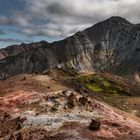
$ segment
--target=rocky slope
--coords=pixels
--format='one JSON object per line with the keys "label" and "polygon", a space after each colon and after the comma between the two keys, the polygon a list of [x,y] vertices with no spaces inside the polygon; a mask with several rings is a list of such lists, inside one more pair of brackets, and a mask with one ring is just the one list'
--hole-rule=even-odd
{"label": "rocky slope", "polygon": [[74,80],[77,83],[81,85],[84,90],[89,92],[94,98],[98,100],[106,103],[110,105],[120,109],[136,116],[140,117],[140,108],[139,110],[140,102],[140,87],[139,83],[124,78],[110,74],[106,73],[95,73],[93,74],[88,74],[76,77]]}
{"label": "rocky slope", "polygon": [[0,140],[63,140],[91,140],[95,139],[102,140],[125,140],[123,139],[132,140],[140,140],[140,119],[136,117],[129,115],[123,111],[119,111],[104,103],[96,101],[93,96],[88,93],[78,86],[74,85],[74,84],[71,80],[76,77],[71,77],[62,71],[60,70],[49,71],[46,75],[29,74],[16,76],[12,77],[0,82],[1,91],[0,94]]}
{"label": "rocky slope", "polygon": [[39,47],[10,57],[6,57],[6,58],[0,61],[0,78],[3,79],[10,76],[18,74],[25,73],[42,72],[48,69],[55,67],[72,67],[76,69],[81,72],[94,71],[106,71],[117,74],[124,75],[132,75],[137,74],[139,79],[140,65],[139,61],[140,59],[140,25],[135,25],[130,23],[124,19],[120,17],[113,17],[105,21],[99,23],[81,32],[79,32],[72,36],[60,41],[48,44],[44,44]]}

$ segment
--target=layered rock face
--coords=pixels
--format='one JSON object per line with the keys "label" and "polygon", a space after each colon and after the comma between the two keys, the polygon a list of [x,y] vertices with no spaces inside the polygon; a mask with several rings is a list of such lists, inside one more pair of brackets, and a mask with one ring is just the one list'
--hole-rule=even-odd
{"label": "layered rock face", "polygon": [[0,49],[0,60],[4,59],[11,56],[14,56],[27,51],[31,49],[40,47],[48,43],[46,41],[42,41],[40,42],[28,44],[24,44],[24,43],[20,45],[16,45],[10,46],[6,48],[2,49]]}
{"label": "layered rock face", "polygon": [[138,61],[140,60],[140,26],[138,25],[134,25],[130,23],[124,19],[119,17],[113,17],[92,27],[84,31],[87,35],[93,44],[94,48],[94,67],[98,70],[108,70],[116,74],[131,74],[135,72],[133,71],[140,71],[140,65]]}
{"label": "layered rock face", "polygon": [[80,71],[92,71],[93,69],[92,65],[93,61],[93,55],[94,49],[92,44],[84,32],[79,32],[73,36],[61,41],[52,43],[53,44],[46,44],[42,46],[37,48],[31,49],[28,51],[19,54],[14,56],[8,57],[0,61],[0,71],[1,79],[7,77],[23,73],[27,73],[42,72],[48,69],[50,69],[56,67],[72,67]]}
{"label": "layered rock face", "polygon": [[140,62],[139,64],[140,56],[140,25],[135,25],[130,23],[124,19],[119,17],[113,17],[103,22],[101,22],[81,32],[79,32],[72,36],[60,41],[52,43],[43,43],[43,45],[33,48],[32,48],[27,51],[23,51],[20,53],[14,53],[14,55],[10,55],[11,53],[6,57],[0,61],[0,75],[1,79],[14,75],[24,73],[42,72],[45,70],[50,69],[56,67],[71,67],[76,69],[81,72],[94,71],[106,71],[111,72],[116,74],[127,75],[132,75],[137,72],[140,72]]}

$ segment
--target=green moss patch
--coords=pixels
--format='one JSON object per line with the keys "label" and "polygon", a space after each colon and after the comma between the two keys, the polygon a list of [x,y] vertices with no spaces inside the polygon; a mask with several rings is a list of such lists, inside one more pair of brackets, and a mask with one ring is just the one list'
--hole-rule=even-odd
{"label": "green moss patch", "polygon": [[85,83],[85,87],[97,93],[103,92],[102,91],[102,89],[100,88],[101,87],[96,84],[87,83],[86,85]]}
{"label": "green moss patch", "polygon": [[96,93],[104,93],[112,95],[124,95],[125,93],[125,92],[122,88],[121,86],[116,83],[111,81],[111,80],[107,78],[102,76],[103,75],[92,75],[88,76],[83,76],[77,79],[77,82],[81,84],[86,88],[87,88],[92,91]]}

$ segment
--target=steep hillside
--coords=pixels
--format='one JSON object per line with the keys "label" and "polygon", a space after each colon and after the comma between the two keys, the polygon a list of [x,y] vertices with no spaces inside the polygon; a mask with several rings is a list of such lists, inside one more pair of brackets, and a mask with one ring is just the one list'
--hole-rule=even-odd
{"label": "steep hillside", "polygon": [[50,69],[56,67],[71,67],[81,72],[102,71],[107,71],[115,74],[124,75],[133,75],[136,73],[139,78],[140,66],[139,62],[140,58],[140,26],[132,24],[120,17],[113,17],[105,21],[99,23],[81,32],[79,32],[72,36],[60,41],[48,44],[43,44],[42,46],[35,49],[30,49],[30,50],[4,59],[0,61],[0,78],[3,79],[10,76],[19,74],[24,73],[42,72],[45,70]]}

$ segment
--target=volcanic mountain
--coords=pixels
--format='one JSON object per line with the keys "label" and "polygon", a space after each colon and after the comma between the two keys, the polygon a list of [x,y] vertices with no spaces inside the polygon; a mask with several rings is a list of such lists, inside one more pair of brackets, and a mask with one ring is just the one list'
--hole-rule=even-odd
{"label": "volcanic mountain", "polygon": [[51,43],[48,43],[43,41],[39,43],[26,44],[22,44],[19,46],[13,46],[0,50],[0,79],[4,79],[11,76],[19,74],[28,73],[28,74],[37,72],[42,73],[43,71],[51,69],[56,67],[67,68],[73,68],[81,72],[85,72],[102,71],[109,72],[120,75],[132,75],[137,74],[139,78],[140,66],[140,24],[132,24],[126,20],[120,17],[112,17],[91,27],[83,31],[81,31],[63,40]]}

